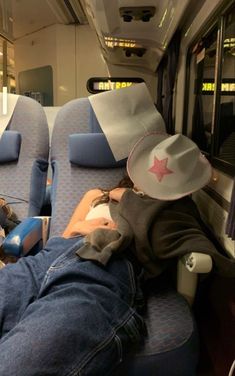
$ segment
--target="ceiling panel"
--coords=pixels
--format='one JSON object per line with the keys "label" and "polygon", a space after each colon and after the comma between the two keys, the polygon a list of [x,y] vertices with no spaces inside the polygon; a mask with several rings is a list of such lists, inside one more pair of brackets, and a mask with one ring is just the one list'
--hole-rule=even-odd
{"label": "ceiling panel", "polygon": [[[145,67],[151,71],[155,71],[159,62],[163,55],[173,35],[180,23],[191,0],[121,0],[117,1],[103,0],[83,0],[84,10],[85,8],[90,23],[95,29],[100,42],[103,55],[108,62],[115,64],[139,66]],[[151,8],[155,11],[147,21],[143,19],[144,12]],[[130,18],[129,22],[123,18],[123,12],[130,12]]]}
{"label": "ceiling panel", "polygon": [[12,5],[13,27],[13,35],[14,39],[17,39],[40,29],[53,24],[58,23],[58,20],[48,3],[47,0],[12,0]]}

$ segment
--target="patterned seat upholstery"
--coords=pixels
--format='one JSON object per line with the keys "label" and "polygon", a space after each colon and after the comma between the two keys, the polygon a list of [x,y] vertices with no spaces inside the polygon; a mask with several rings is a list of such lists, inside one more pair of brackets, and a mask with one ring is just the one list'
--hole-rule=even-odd
{"label": "patterned seat upholstery", "polygon": [[[126,375],[140,376],[163,375],[192,376],[196,374],[196,367],[198,352],[195,325],[190,309],[184,298],[169,284],[169,276],[163,275],[146,284],[146,295],[147,307],[145,316],[148,334],[143,344],[129,354],[127,358],[115,372],[115,376]],[[123,168],[91,168],[79,167],[69,162],[69,135],[77,133],[91,133],[93,127],[89,100],[85,98],[73,100],[62,107],[56,118],[52,136],[51,157],[53,172],[52,197],[52,215],[50,236],[60,235],[68,222],[76,205],[87,190],[98,187],[109,188],[115,185],[124,174]]]}
{"label": "patterned seat upholstery", "polygon": [[34,216],[39,215],[42,207],[45,193],[48,163],[49,145],[49,135],[46,117],[43,109],[41,105],[33,99],[20,95],[17,101],[10,121],[7,126],[6,131],[16,131],[20,134],[21,140],[21,145],[18,160],[7,163],[0,163],[0,196],[10,203],[19,220],[21,220],[29,216]]}

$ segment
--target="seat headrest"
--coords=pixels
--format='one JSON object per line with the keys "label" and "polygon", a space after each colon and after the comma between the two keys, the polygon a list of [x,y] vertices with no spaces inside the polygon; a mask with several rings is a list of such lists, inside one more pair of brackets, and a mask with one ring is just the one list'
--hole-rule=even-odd
{"label": "seat headrest", "polygon": [[76,164],[82,167],[107,168],[123,167],[126,166],[126,159],[121,160],[117,162],[114,157],[104,134],[102,133],[90,133],[86,134],[73,134],[69,136],[69,159],[71,163]]}
{"label": "seat headrest", "polygon": [[18,160],[20,151],[21,143],[21,136],[20,132],[7,130],[3,132],[2,136],[0,139],[0,163],[4,163],[16,161]]}

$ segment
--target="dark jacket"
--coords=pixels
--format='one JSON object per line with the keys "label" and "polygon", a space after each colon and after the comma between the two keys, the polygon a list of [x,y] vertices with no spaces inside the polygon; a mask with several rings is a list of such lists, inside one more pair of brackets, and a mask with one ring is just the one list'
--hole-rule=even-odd
{"label": "dark jacket", "polygon": [[112,218],[117,224],[117,230],[101,229],[97,229],[90,234],[86,236],[84,245],[76,253],[82,258],[95,260],[105,265],[113,253],[121,252],[131,247],[139,261],[144,267],[148,277],[157,276],[164,270],[168,263],[169,259],[177,258],[191,252],[197,252],[210,254],[214,262],[214,267],[220,274],[228,276],[235,276],[235,261],[223,255],[216,249],[214,245],[208,238],[200,225],[200,216],[196,206],[192,199],[188,196],[178,200],[172,201],[162,201],[145,196],[141,197],[135,193],[129,188],[124,194],[119,204],[111,204],[110,209]]}

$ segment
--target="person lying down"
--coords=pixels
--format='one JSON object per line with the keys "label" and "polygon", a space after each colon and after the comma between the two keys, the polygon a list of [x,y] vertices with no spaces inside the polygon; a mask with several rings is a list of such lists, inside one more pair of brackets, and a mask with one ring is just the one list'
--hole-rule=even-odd
{"label": "person lying down", "polygon": [[127,163],[127,177],[122,180],[116,188],[106,192],[96,188],[86,193],[78,205],[61,237],[51,238],[43,249],[35,256],[22,257],[16,264],[9,264],[0,270],[0,376],[68,375],[79,374],[100,376],[110,374],[120,363],[120,347],[123,359],[132,347],[145,339],[147,335],[142,312],[139,308],[139,298],[142,293],[139,276],[144,274],[145,279],[156,277],[166,270],[170,260],[175,259],[188,252],[204,252],[212,255],[215,270],[229,276],[235,276],[235,265],[233,261],[220,254],[204,233],[200,225],[200,217],[196,207],[189,195],[206,185],[211,177],[211,168],[209,163],[192,141],[183,135],[169,136],[165,134],[154,133],[146,135],[138,141],[129,155]]}

